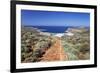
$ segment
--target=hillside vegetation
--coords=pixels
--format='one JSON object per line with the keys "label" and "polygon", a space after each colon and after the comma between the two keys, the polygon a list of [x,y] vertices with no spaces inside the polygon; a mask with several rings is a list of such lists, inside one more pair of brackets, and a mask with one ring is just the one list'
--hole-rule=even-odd
{"label": "hillside vegetation", "polygon": [[74,35],[72,36],[68,36],[66,35],[62,37],[62,44],[65,51],[69,57],[69,60],[85,60],[90,58],[90,34],[88,33],[90,33],[89,29],[83,28],[79,28],[75,29],[71,28],[67,31],[73,33]]}
{"label": "hillside vegetation", "polygon": [[44,55],[42,54],[46,54],[45,53],[48,49],[49,48],[51,47],[54,42],[53,37],[48,36],[44,35],[40,35],[40,32],[37,30],[33,28],[23,27],[22,26],[21,37],[21,62],[26,62],[24,63],[29,62],[36,62],[42,60],[40,58]]}
{"label": "hillside vegetation", "polygon": [[[85,28],[70,28],[65,32],[63,36],[59,37],[60,36],[56,36],[55,37],[56,33],[55,34],[46,32],[45,34],[45,32],[41,32],[39,29],[31,27],[26,27],[22,26],[21,29],[21,62],[24,63],[36,62],[45,61],[60,61],[77,60],[88,60],[90,57],[90,36],[89,32],[90,33],[89,29]],[[71,34],[68,34],[69,33]]]}

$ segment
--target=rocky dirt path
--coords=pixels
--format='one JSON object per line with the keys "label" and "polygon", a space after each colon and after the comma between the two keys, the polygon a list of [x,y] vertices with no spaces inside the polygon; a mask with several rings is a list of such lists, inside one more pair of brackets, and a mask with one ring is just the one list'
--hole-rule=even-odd
{"label": "rocky dirt path", "polygon": [[41,61],[63,61],[67,60],[67,56],[65,55],[64,50],[61,45],[61,39],[59,38],[55,38],[55,42],[56,41],[54,45],[49,48],[43,56]]}

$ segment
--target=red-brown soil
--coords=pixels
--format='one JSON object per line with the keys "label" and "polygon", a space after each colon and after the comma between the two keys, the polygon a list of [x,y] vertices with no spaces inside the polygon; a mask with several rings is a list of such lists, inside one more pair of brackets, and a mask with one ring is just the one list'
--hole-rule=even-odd
{"label": "red-brown soil", "polygon": [[68,59],[69,58],[65,55],[64,50],[61,44],[61,39],[57,37],[56,36],[55,41],[56,41],[46,52],[41,59],[43,59],[40,61],[64,61]]}

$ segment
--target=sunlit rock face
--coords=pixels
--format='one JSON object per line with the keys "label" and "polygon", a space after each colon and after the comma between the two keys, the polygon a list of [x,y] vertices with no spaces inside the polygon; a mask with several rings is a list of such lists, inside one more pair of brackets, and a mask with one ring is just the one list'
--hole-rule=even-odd
{"label": "sunlit rock face", "polygon": [[66,36],[74,36],[74,33],[70,32],[65,33]]}
{"label": "sunlit rock face", "polygon": [[59,37],[60,37],[64,36],[64,33],[58,33],[54,36]]}
{"label": "sunlit rock face", "polygon": [[41,35],[51,36],[51,34],[47,32],[40,32],[40,36]]}

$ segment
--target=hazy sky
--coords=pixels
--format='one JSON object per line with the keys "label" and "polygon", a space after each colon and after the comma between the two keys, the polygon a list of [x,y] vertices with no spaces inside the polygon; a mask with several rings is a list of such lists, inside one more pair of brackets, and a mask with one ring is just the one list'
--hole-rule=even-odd
{"label": "hazy sky", "polygon": [[57,12],[53,11],[55,12],[51,11],[44,11],[30,10],[21,10],[21,23],[22,25],[26,25],[41,26],[89,26],[90,24],[90,14],[88,13],[80,13],[76,12],[78,13],[74,12]]}

